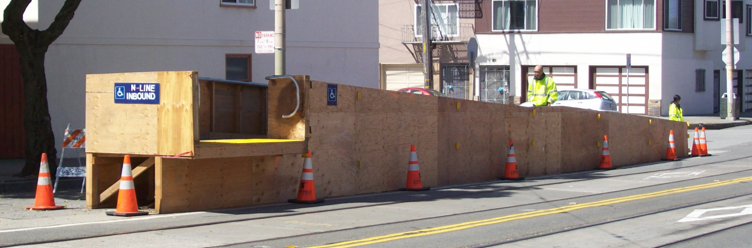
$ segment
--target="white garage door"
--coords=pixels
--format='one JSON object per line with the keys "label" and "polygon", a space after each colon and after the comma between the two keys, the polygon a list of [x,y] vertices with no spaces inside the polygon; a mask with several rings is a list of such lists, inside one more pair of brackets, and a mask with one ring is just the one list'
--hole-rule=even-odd
{"label": "white garage door", "polygon": [[416,87],[420,88],[424,88],[424,83],[423,67],[419,64],[414,65],[390,65],[384,67],[386,90],[397,90],[403,88]]}
{"label": "white garage door", "polygon": [[627,81],[627,71],[626,67],[591,67],[595,88],[597,90],[601,90],[605,91],[611,95],[617,103],[619,111],[623,113],[636,114],[647,114],[648,78],[648,67],[632,67],[629,72],[629,78]]}

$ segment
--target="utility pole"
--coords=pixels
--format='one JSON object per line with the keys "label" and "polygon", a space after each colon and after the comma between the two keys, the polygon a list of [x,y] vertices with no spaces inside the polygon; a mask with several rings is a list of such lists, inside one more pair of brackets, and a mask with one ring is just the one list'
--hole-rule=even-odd
{"label": "utility pole", "polygon": [[423,56],[424,78],[424,84],[425,88],[433,89],[433,80],[432,59],[431,36],[430,13],[431,9],[430,6],[431,0],[422,0],[423,24]]}
{"label": "utility pole", "polygon": [[[738,116],[734,116],[735,98],[734,100],[733,88],[734,60],[734,42],[732,16],[732,0],[726,0],[726,48],[728,52],[727,59],[728,57],[728,63],[726,63],[726,71],[727,103],[727,118],[730,118],[732,120],[738,120]],[[741,78],[737,80],[742,80]]]}
{"label": "utility pole", "polygon": [[285,75],[285,21],[285,0],[275,0],[274,5],[275,3],[275,30],[274,28],[275,34],[274,48],[275,50],[275,75]]}

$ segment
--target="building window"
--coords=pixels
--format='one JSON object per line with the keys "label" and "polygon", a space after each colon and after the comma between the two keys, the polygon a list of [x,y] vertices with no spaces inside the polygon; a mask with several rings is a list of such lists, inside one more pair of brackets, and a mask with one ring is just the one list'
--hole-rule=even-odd
{"label": "building window", "polygon": [[[457,4],[433,4],[431,7],[431,17],[430,15],[431,23],[432,37],[455,37],[459,35],[459,9]],[[423,23],[425,18],[421,16],[423,9],[421,5],[415,5],[415,37],[423,37]]]}
{"label": "building window", "polygon": [[681,5],[680,0],[664,0],[664,30],[682,30],[681,23]]}
{"label": "building window", "polygon": [[648,29],[655,29],[655,4],[654,0],[607,0],[607,30],[620,30],[629,29],[633,30]]}
{"label": "building window", "polygon": [[[739,22],[743,23],[743,13],[744,9],[742,1],[732,1],[732,18],[738,18]],[[725,1],[723,2],[720,10],[722,18],[725,19],[726,17],[726,5]]]}
{"label": "building window", "polygon": [[538,14],[537,5],[538,7],[537,0],[494,0],[492,10],[493,31],[499,31],[522,30],[534,31],[537,30],[537,12]]}
{"label": "building window", "polygon": [[704,19],[707,20],[719,20],[720,16],[719,7],[719,1],[717,0],[705,0]]}
{"label": "building window", "polygon": [[229,6],[248,7],[255,7],[255,0],[221,0],[220,5],[223,6]]}
{"label": "building window", "polygon": [[252,81],[251,58],[251,54],[233,54],[229,55],[226,55],[226,80],[248,81]]}
{"label": "building window", "polygon": [[705,92],[706,89],[705,84],[705,69],[697,69],[696,72],[696,92]]}

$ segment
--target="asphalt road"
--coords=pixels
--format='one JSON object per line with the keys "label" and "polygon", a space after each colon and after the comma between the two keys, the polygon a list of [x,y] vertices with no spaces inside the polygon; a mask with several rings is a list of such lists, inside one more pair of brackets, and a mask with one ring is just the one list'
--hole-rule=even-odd
{"label": "asphalt road", "polygon": [[519,182],[499,181],[437,188],[424,192],[395,192],[328,199],[321,205],[282,204],[206,212],[154,215],[124,219],[105,216],[102,210],[84,210],[75,205],[66,212],[19,212],[18,207],[5,207],[10,204],[23,205],[22,199],[3,196],[0,207],[0,246],[17,245],[24,247],[364,247],[739,247],[752,246],[752,154],[752,125],[707,132],[709,151],[713,156],[631,166],[607,171],[592,171],[547,177],[531,178]]}

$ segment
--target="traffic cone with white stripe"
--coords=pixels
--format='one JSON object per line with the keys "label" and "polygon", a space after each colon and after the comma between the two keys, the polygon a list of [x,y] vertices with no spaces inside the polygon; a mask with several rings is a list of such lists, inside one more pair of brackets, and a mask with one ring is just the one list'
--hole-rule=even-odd
{"label": "traffic cone with white stripe", "polygon": [[597,169],[609,170],[607,169],[612,169],[612,165],[610,156],[610,152],[608,146],[608,142],[607,135],[604,135],[604,139],[603,143],[602,154],[600,160],[599,168]]}
{"label": "traffic cone with white stripe", "polygon": [[144,215],[148,215],[148,212],[138,211],[138,206],[132,174],[131,164],[129,155],[125,155],[121,175],[116,211],[106,211],[106,214],[112,216],[119,216],[126,217]]}
{"label": "traffic cone with white stripe", "polygon": [[669,141],[669,145],[668,145],[665,158],[661,160],[668,161],[675,161],[679,160],[676,155],[675,149],[674,132],[673,130],[670,130]]}
{"label": "traffic cone with white stripe", "polygon": [[39,172],[38,177],[38,182],[36,191],[35,200],[34,206],[27,206],[26,209],[35,210],[55,210],[64,208],[64,206],[55,206],[53,191],[51,182],[49,169],[47,155],[46,153],[42,153]]}
{"label": "traffic cone with white stripe", "polygon": [[423,191],[430,190],[430,187],[423,187],[417,156],[416,150],[414,145],[411,145],[410,155],[409,160],[408,167],[408,171],[406,183],[406,188],[401,188],[398,190],[407,191]]}
{"label": "traffic cone with white stripe", "polygon": [[525,177],[520,177],[518,171],[517,166],[516,157],[512,140],[510,140],[509,145],[509,150],[507,156],[507,160],[505,168],[505,172],[503,176],[498,179],[505,180],[523,180],[524,178]]}
{"label": "traffic cone with white stripe", "polygon": [[705,131],[705,127],[702,127],[701,131],[699,135],[700,147],[700,156],[711,156],[711,154],[708,154],[707,144]]}
{"label": "traffic cone with white stripe", "polygon": [[320,203],[324,202],[324,199],[316,199],[314,179],[311,158],[311,154],[310,149],[305,156],[304,165],[300,182],[297,198],[295,199],[290,199],[287,201],[291,203],[308,204],[313,204]]}
{"label": "traffic cone with white stripe", "polygon": [[693,141],[693,143],[690,156],[694,157],[699,156],[700,156],[700,149],[701,151],[700,145],[699,132],[697,127],[695,127],[695,133]]}

